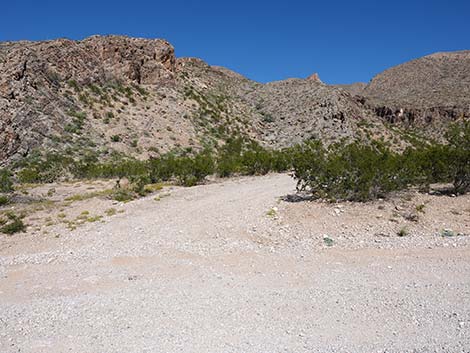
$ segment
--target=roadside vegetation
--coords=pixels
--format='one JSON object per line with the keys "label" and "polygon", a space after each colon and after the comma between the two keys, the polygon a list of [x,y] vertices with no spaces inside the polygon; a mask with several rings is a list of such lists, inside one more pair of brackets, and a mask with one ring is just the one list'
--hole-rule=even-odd
{"label": "roadside vegetation", "polygon": [[[308,193],[314,197],[334,201],[348,200],[361,202],[385,197],[391,192],[416,187],[426,192],[434,182],[453,185],[449,192],[463,194],[470,191],[470,122],[452,126],[447,135],[447,144],[420,144],[399,152],[391,150],[381,142],[374,141],[367,145],[358,143],[338,144],[327,147],[317,140],[311,140],[287,149],[271,150],[243,137],[230,138],[217,150],[206,149],[196,153],[189,151],[172,152],[145,161],[141,161],[117,154],[103,162],[99,156],[90,151],[77,160],[66,154],[53,153],[43,154],[36,152],[12,166],[12,171],[0,168],[0,207],[8,204],[14,192],[15,184],[37,184],[68,180],[117,179],[115,188],[102,191],[97,195],[93,193],[71,196],[69,202],[97,196],[104,196],[122,202],[126,202],[161,189],[163,184],[168,183],[186,186],[191,186],[204,182],[207,176],[228,177],[234,175],[261,175],[271,172],[291,171],[297,182],[297,189]],[[25,229],[20,216],[5,212],[0,220],[1,232],[10,234]],[[125,185],[120,181],[127,179]]]}
{"label": "roadside vegetation", "polygon": [[297,186],[299,190],[305,190],[311,193],[316,197],[332,200],[366,201],[385,197],[389,192],[403,190],[415,185],[425,191],[429,190],[429,186],[434,183],[447,183],[452,184],[451,192],[455,194],[463,194],[470,191],[470,123],[451,127],[447,136],[448,144],[434,144],[411,147],[400,153],[392,151],[377,141],[369,145],[354,143],[347,145],[333,145],[328,151],[319,141],[311,141],[295,148],[293,163],[294,176],[298,182]]}

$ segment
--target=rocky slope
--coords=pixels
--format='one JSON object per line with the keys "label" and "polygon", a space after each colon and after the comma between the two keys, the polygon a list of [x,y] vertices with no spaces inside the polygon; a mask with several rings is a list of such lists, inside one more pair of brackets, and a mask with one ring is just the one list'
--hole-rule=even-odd
{"label": "rocky slope", "polygon": [[470,51],[437,53],[413,60],[386,70],[373,78],[369,84],[356,84],[341,87],[352,94],[364,97],[367,105],[375,111],[377,115],[392,123],[399,123],[426,129],[429,132],[442,132],[450,122],[460,119],[470,117]]}
{"label": "rocky slope", "polygon": [[123,110],[123,106],[129,104],[129,100],[142,99],[134,97],[129,84],[146,84],[162,87],[175,78],[176,65],[173,47],[167,42],[160,40],[149,40],[120,37],[102,37],[94,36],[78,42],[62,39],[45,42],[30,42],[0,43],[0,160],[4,161],[12,156],[25,156],[35,147],[60,148],[67,146],[85,147],[100,144],[99,140],[105,138],[105,130],[113,130],[96,123],[104,112],[110,115],[117,110]]}
{"label": "rocky slope", "polygon": [[[176,58],[173,47],[167,41],[116,36],[95,36],[79,41],[61,39],[43,42],[0,42],[0,165],[5,165],[30,155],[35,151],[59,151],[71,156],[81,155],[87,151],[103,156],[109,156],[116,152],[141,158],[147,158],[176,148],[197,150],[206,146],[217,146],[235,134],[247,136],[267,146],[276,148],[288,146],[312,137],[320,138],[327,143],[342,140],[366,140],[377,137],[400,144],[400,134],[386,127],[383,119],[388,113],[377,109],[386,106],[359,99],[344,89],[325,85],[315,73],[307,79],[292,79],[264,84],[257,83],[225,68],[212,66],[196,58]],[[372,84],[363,89],[376,101],[390,102],[381,97],[379,88],[386,84]],[[383,78],[376,82],[389,82]]]}

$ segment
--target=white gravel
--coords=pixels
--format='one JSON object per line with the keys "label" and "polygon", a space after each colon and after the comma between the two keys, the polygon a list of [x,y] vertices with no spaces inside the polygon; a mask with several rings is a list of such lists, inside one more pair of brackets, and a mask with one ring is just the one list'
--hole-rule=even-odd
{"label": "white gravel", "polygon": [[[300,229],[290,223],[292,207],[298,211],[299,203],[291,206],[278,201],[278,197],[293,192],[295,184],[287,175],[269,175],[264,177],[234,179],[215,184],[173,190],[171,196],[155,201],[151,196],[126,205],[126,213],[113,216],[105,223],[88,224],[72,232],[63,231],[60,237],[19,235],[0,238],[0,352],[100,352],[426,352],[470,352],[470,247],[466,236],[450,240],[436,238],[435,234],[421,235],[406,239],[395,237],[386,240],[392,245],[382,248],[368,235],[362,246],[356,247],[357,238],[330,247],[323,245],[323,234],[312,228],[307,237],[305,222]],[[266,213],[275,206],[274,216]]]}

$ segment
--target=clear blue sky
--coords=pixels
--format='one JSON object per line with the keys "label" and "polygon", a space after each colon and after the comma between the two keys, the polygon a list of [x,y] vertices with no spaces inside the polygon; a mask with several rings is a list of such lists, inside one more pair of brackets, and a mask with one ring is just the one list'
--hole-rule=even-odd
{"label": "clear blue sky", "polygon": [[326,83],[349,83],[357,81],[368,81],[377,73],[389,67],[417,57],[439,51],[470,49],[470,0],[415,1],[411,0],[323,1],[242,1],[180,1],[174,0],[156,1],[144,0],[122,1],[79,0],[75,1],[30,1],[3,0],[0,9],[0,41],[25,39],[40,40],[61,37],[79,39],[95,34],[120,34],[151,38],[165,38],[175,46],[177,56],[193,56],[202,58],[210,64],[226,66],[255,80],[264,82],[293,77],[305,77],[316,71]]}

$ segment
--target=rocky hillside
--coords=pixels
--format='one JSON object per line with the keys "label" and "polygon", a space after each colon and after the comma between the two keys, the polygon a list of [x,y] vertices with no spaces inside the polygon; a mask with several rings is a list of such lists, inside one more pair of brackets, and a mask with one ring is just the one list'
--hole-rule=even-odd
{"label": "rocky hillside", "polygon": [[[50,150],[67,148],[80,149],[87,147],[95,148],[108,145],[110,134],[118,134],[127,128],[129,137],[133,129],[132,122],[137,121],[142,128],[148,127],[152,124],[142,116],[137,119],[132,118],[142,109],[146,95],[140,90],[138,85],[151,85],[159,88],[165,86],[175,78],[176,64],[173,47],[167,42],[160,40],[149,40],[120,37],[100,37],[94,36],[78,42],[62,39],[45,42],[30,42],[0,43],[0,160],[4,161],[12,157],[26,156],[34,149],[39,147]],[[122,115],[127,120],[116,124]],[[142,104],[132,104],[137,101]]]}
{"label": "rocky hillside", "polygon": [[369,84],[356,84],[341,87],[352,94],[365,97],[367,105],[371,108],[380,116],[393,123],[400,123],[410,126],[415,126],[438,132],[445,128],[449,122],[470,117],[470,51],[435,53],[388,69],[374,77]]}
{"label": "rocky hillside", "polygon": [[116,36],[95,36],[79,41],[63,39],[41,42],[0,42],[0,165],[5,165],[38,152],[60,152],[74,157],[87,152],[105,158],[118,152],[140,158],[147,158],[175,149],[196,150],[206,147],[219,147],[229,136],[244,135],[272,148],[285,147],[312,137],[320,138],[327,143],[343,140],[369,140],[373,138],[400,144],[402,135],[386,126],[383,117],[389,117],[377,107],[387,107],[395,102],[380,94],[380,87],[399,87],[399,84],[385,84],[387,76],[395,77],[384,72],[384,78],[378,78],[362,90],[370,99],[359,99],[345,89],[325,85],[315,73],[307,79],[292,79],[264,84],[257,83],[225,68],[212,66],[196,58],[176,58],[173,47],[167,41]]}

